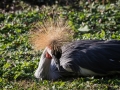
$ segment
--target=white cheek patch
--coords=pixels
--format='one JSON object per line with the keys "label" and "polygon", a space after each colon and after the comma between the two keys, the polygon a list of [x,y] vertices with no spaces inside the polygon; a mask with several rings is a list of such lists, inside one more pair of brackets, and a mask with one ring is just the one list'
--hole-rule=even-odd
{"label": "white cheek patch", "polygon": [[51,55],[52,58],[51,49],[50,48],[46,47],[47,52]]}

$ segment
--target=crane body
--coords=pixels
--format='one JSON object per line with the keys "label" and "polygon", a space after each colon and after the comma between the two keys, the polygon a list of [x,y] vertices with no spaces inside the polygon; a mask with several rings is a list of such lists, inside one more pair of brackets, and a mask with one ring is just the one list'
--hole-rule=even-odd
{"label": "crane body", "polygon": [[38,67],[35,72],[35,77],[41,79],[55,80],[65,76],[102,76],[109,75],[113,74],[120,73],[120,40],[81,40],[73,41],[74,39],[73,37],[74,33],[70,26],[66,23],[68,22],[62,18],[57,19],[59,20],[55,19],[45,20],[45,22],[36,23],[35,25],[35,29],[34,27],[32,32],[32,29],[30,33],[31,36],[30,41],[33,46],[35,49],[36,50],[44,50],[41,56]]}
{"label": "crane body", "polygon": [[[48,47],[45,48],[41,56],[38,68],[37,69],[34,74],[36,78],[52,80],[55,80],[62,77],[67,76],[71,76],[69,75],[76,76],[102,76],[109,75],[113,74],[120,73],[120,41],[118,40],[78,40],[62,46],[61,49],[62,52],[57,54],[61,54],[59,58],[57,58],[55,57],[57,56],[52,54],[52,50]],[[46,53],[48,53],[51,57],[51,58],[46,57]],[[56,63],[56,58],[58,62],[59,60],[59,63]]]}

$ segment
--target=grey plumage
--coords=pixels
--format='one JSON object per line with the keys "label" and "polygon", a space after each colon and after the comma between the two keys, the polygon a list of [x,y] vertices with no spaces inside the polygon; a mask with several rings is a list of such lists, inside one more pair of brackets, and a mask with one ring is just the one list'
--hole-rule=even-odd
{"label": "grey plumage", "polygon": [[[57,65],[54,59],[50,60],[50,59],[45,58],[45,52],[47,52],[47,49],[44,50],[41,57],[40,62],[42,62],[37,69],[35,73],[35,77],[44,79],[48,79],[53,80],[57,79],[61,77],[72,75],[89,76],[100,75],[107,75],[115,73],[120,73],[120,41],[118,40],[108,40],[110,41],[102,40],[77,40],[79,41],[75,41],[61,47],[62,53],[60,59],[59,58],[60,64],[60,70],[57,69],[59,68],[55,65]],[[46,63],[47,62],[49,63]]]}

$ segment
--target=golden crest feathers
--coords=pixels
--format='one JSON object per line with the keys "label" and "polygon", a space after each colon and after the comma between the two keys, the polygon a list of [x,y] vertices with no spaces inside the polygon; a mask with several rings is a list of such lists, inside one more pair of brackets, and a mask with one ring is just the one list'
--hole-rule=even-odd
{"label": "golden crest feathers", "polygon": [[71,41],[72,39],[73,32],[72,31],[70,28],[70,26],[68,26],[67,21],[66,21],[62,19],[55,20],[51,19],[50,20],[42,21],[44,22],[39,22],[35,23],[31,31],[30,32],[30,38],[29,40],[30,42],[33,46],[35,50],[39,50],[43,49],[48,46],[56,48],[54,47],[60,47],[64,44]]}

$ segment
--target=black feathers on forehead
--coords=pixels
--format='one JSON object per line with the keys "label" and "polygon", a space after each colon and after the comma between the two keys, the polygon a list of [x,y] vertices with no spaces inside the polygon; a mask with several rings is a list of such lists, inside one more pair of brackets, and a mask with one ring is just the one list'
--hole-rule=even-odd
{"label": "black feathers on forehead", "polygon": [[61,49],[60,51],[52,50],[51,54],[52,52],[52,56],[53,55],[58,59],[60,59],[62,54],[62,53]]}
{"label": "black feathers on forehead", "polygon": [[62,53],[61,46],[63,46],[59,43],[58,42],[57,40],[53,40],[50,44],[49,47],[50,45],[51,51],[52,56],[53,55],[58,59],[60,59]]}

